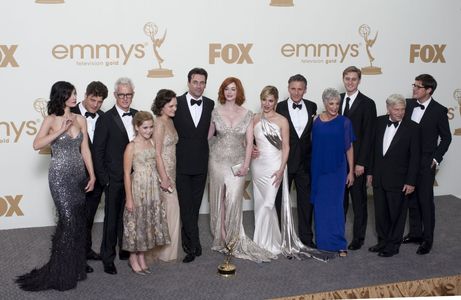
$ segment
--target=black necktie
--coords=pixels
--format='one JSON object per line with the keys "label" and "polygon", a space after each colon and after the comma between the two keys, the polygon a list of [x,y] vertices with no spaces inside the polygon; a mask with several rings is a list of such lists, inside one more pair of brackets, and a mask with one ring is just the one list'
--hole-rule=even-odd
{"label": "black necktie", "polygon": [[96,113],[86,112],[85,111],[85,116],[86,118],[91,117],[93,119],[96,117]]}
{"label": "black necktie", "polygon": [[397,128],[399,124],[399,121],[392,122],[391,120],[388,120],[387,125],[389,127],[392,125],[394,125],[395,128]]}
{"label": "black necktie", "polygon": [[415,108],[418,107],[422,109],[420,110],[424,110],[425,108],[425,106],[421,104],[417,103],[415,107]]}
{"label": "black necktie", "polygon": [[132,116],[132,113],[130,112],[126,112],[122,114],[122,117],[128,116]]}
{"label": "black necktie", "polygon": [[202,100],[198,100],[191,98],[190,102],[192,107],[194,104],[195,106],[195,104],[199,106],[202,104]]}
{"label": "black necktie", "polygon": [[347,117],[349,113],[350,107],[350,97],[347,97],[346,100],[346,104],[344,110],[343,115]]}
{"label": "black necktie", "polygon": [[292,107],[294,108],[292,109],[300,109],[301,111],[302,107],[302,104],[299,104],[293,103]]}

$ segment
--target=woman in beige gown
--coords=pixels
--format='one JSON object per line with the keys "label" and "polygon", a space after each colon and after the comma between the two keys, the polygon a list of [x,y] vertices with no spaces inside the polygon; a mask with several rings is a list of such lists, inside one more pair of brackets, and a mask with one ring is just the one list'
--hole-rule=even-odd
{"label": "woman in beige gown", "polygon": [[178,141],[178,136],[173,124],[172,118],[175,114],[177,106],[176,94],[172,90],[163,89],[158,92],[151,109],[156,116],[155,122],[154,137],[156,153],[156,164],[160,187],[161,190],[160,195],[161,201],[166,204],[168,225],[171,243],[167,245],[155,248],[152,254],[148,258],[158,259],[162,261],[175,261],[178,256],[180,233],[180,212],[175,182],[176,178],[176,145]]}
{"label": "woman in beige gown", "polygon": [[239,79],[229,76],[221,85],[218,99],[222,105],[212,111],[212,121],[209,134],[210,141],[209,174],[210,185],[209,190],[210,214],[210,227],[213,238],[212,249],[218,251],[226,253],[230,248],[233,256],[258,262],[268,261],[277,257],[270,252],[261,248],[248,237],[245,233],[242,221],[243,214],[242,209],[245,178],[248,172],[251,158],[253,135],[252,112],[240,106],[245,100],[243,88]]}

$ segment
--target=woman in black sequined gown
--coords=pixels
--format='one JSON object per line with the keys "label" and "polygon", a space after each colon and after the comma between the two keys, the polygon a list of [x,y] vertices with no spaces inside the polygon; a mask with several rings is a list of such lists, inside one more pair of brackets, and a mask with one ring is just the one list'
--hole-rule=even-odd
{"label": "woman in black sequined gown", "polygon": [[[52,86],[48,108],[48,115],[45,119],[34,141],[33,146],[35,150],[43,148],[50,144],[52,151],[48,180],[51,193],[58,215],[58,220],[55,233],[52,240],[50,261],[40,268],[18,277],[16,281],[23,290],[36,291],[49,289],[64,290],[75,288],[78,281],[86,278],[87,268],[85,254],[85,193],[93,189],[95,179],[88,142],[88,138],[86,126],[86,121],[82,116],[71,113],[70,108],[77,105],[75,87],[67,82],[59,81]],[[89,180],[86,174],[88,170]]]}

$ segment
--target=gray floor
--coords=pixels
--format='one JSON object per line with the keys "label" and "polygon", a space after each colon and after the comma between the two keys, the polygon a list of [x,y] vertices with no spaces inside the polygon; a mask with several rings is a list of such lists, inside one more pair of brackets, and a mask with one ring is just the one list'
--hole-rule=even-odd
{"label": "gray floor", "polygon": [[[452,196],[436,197],[436,228],[434,249],[430,254],[423,256],[415,255],[417,245],[402,245],[399,255],[389,258],[380,258],[366,249],[376,242],[373,227],[373,212],[370,204],[369,229],[365,245],[361,250],[350,252],[348,258],[338,258],[325,263],[313,260],[301,261],[288,260],[282,257],[270,263],[257,264],[249,261],[234,259],[238,274],[232,278],[222,278],[216,274],[216,268],[223,260],[223,256],[210,250],[211,239],[208,228],[209,215],[201,215],[200,220],[201,236],[204,254],[192,263],[158,263],[153,266],[153,274],[143,277],[132,273],[125,262],[115,261],[120,274],[113,276],[103,272],[101,262],[89,262],[95,269],[88,279],[79,283],[76,289],[65,292],[50,291],[30,293],[21,291],[13,282],[14,277],[46,262],[49,256],[50,236],[53,232],[53,227],[7,230],[0,231],[0,299],[193,299],[255,299],[270,298],[365,286],[402,281],[461,274],[461,228],[460,224],[461,200]],[[246,212],[244,217],[247,234],[252,236],[253,226],[252,212]],[[95,243],[99,243],[103,224],[96,224],[94,231]],[[347,221],[347,232],[350,237],[350,222]]]}

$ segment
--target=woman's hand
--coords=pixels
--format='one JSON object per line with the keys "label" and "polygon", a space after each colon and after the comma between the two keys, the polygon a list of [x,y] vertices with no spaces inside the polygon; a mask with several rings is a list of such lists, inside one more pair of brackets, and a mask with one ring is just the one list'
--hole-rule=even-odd
{"label": "woman's hand", "polygon": [[61,130],[63,134],[65,132],[72,126],[73,122],[73,119],[69,118],[63,117],[63,119],[60,130]]}
{"label": "woman's hand", "polygon": [[346,183],[347,187],[351,187],[353,185],[355,177],[354,179],[354,174],[352,171],[348,173]]}
{"label": "woman's hand", "polygon": [[277,187],[279,186],[283,178],[283,170],[279,170],[275,172],[274,172],[271,177],[272,178],[274,178],[274,180],[272,184]]}
{"label": "woman's hand", "polygon": [[96,178],[94,177],[90,177],[90,178],[85,188],[85,192],[89,192],[93,191],[96,180]]}
{"label": "woman's hand", "polygon": [[242,165],[242,167],[238,170],[237,175],[237,176],[242,177],[246,176],[248,174],[249,168]]}
{"label": "woman's hand", "polygon": [[134,205],[132,200],[128,200],[127,198],[125,205],[126,210],[131,213],[132,213],[134,209]]}
{"label": "woman's hand", "polygon": [[168,177],[164,178],[166,179],[160,180],[160,187],[162,190],[162,191],[171,193],[173,190],[170,178]]}

